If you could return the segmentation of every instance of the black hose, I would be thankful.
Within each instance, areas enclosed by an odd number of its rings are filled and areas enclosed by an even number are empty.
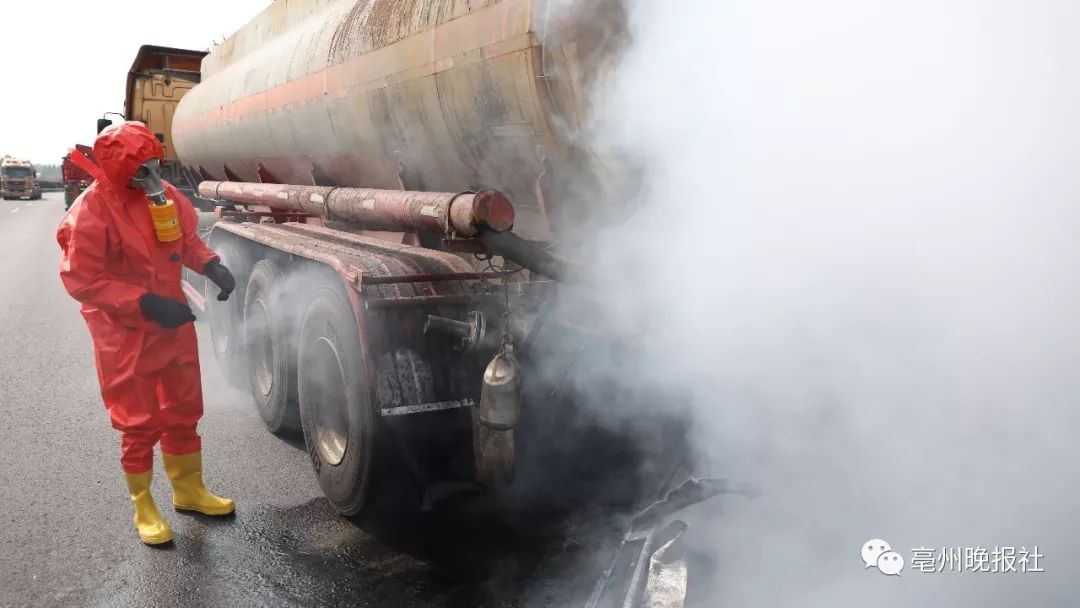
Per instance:
[[[527,269],[560,282],[571,282],[583,276],[582,267],[578,264],[557,256],[510,232],[499,232],[480,227],[477,237],[490,253],[504,257]]]

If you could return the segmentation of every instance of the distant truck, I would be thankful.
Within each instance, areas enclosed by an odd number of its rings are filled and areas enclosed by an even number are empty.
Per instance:
[[[84,191],[85,191],[94,180],[92,175],[74,163],[71,158],[70,153],[62,158],[61,168],[65,197],[65,209],[70,208],[76,198]]]
[[[41,187],[37,179],[36,169],[30,161],[10,158],[5,158],[0,163],[0,194],[4,200],[27,198],[31,200],[41,200]]]

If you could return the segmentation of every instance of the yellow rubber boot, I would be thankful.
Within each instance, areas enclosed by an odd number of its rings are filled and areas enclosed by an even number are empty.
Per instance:
[[[124,473],[129,489],[130,497],[135,509],[134,524],[141,541],[150,545],[166,543],[173,540],[171,528],[158,511],[150,491],[152,476],[152,470],[137,474]]]
[[[193,511],[212,516],[221,516],[233,513],[235,509],[234,501],[214,495],[205,486],[202,478],[201,451],[183,455],[173,455],[162,452],[165,469],[174,488],[173,505],[177,510]]]

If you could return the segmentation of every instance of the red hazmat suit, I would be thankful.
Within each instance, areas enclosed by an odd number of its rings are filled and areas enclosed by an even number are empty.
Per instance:
[[[187,303],[181,287],[181,273],[184,266],[201,273],[215,255],[197,235],[198,220],[192,204],[170,184],[165,184],[167,196],[177,204],[183,238],[165,244],[157,239],[145,193],[127,185],[137,168],[150,158],[164,159],[162,145],[142,123],[126,122],[103,130],[92,149],[99,168],[96,181],[76,200],[58,228],[57,239],[63,251],[60,275],[67,292],[82,304],[81,311],[93,340],[96,366],[103,399],[114,428],[122,433],[121,464],[126,473],[141,473],[152,469],[154,444],[160,440],[163,453],[187,454],[201,450],[201,440],[195,429],[203,410],[200,370],[194,324],[189,322],[176,329],[166,329],[141,314],[140,298],[148,292]]]

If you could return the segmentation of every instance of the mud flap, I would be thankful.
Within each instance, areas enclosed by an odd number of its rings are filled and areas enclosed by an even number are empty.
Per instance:
[[[692,505],[722,494],[731,494],[753,498],[758,492],[749,486],[722,479],[690,479],[634,518],[611,563],[595,586],[584,608],[684,608],[689,584],[687,554],[681,540],[688,526],[684,522],[670,519],[676,513]]]
[[[687,553],[681,541],[686,528],[684,524],[676,528],[677,535],[661,545],[650,557],[641,606],[652,608],[682,608],[687,600],[688,572]],[[682,524],[682,522],[674,522],[669,528]]]

